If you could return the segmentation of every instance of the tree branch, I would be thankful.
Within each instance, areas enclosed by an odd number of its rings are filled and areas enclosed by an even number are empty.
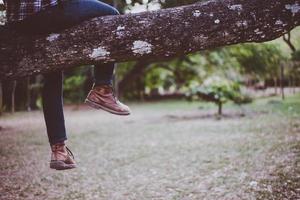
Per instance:
[[[294,45],[292,44],[291,39],[291,33],[290,32],[288,33],[284,35],[283,34],[283,39],[284,41],[289,47],[292,51],[292,52],[296,52],[296,49]]]
[[[25,38],[4,30],[0,30],[0,79],[12,79],[39,73],[44,73],[55,70],[60,70],[85,64],[93,64],[97,62],[118,62],[134,60],[158,60],[175,57],[197,51],[227,45],[248,42],[262,42],[272,40],[281,36],[300,24],[300,0],[224,0],[220,1],[212,0],[180,7],[142,13],[100,17],[89,20],[77,26],[59,33],[37,38]]]

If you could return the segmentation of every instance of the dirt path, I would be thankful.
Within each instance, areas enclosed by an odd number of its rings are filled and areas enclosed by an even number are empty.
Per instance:
[[[211,118],[192,116],[211,116],[203,111],[196,109],[198,105],[183,103],[163,104],[132,105],[134,113],[131,117],[119,117],[81,107],[78,111],[70,108],[66,110],[66,122],[69,133],[69,140],[68,144],[72,150],[78,163],[78,168],[71,171],[61,172],[53,171],[48,168],[48,163],[50,156],[43,119],[42,112],[20,113],[2,118],[0,125],[4,127],[0,132],[0,199],[63,199],[140,200],[149,199],[157,200],[242,199],[256,199],[264,194],[258,192],[267,191],[271,193],[275,188],[272,182],[265,180],[275,180],[275,173],[278,167],[288,165],[284,170],[293,169],[297,154],[293,149],[300,140],[300,119],[287,117],[267,110],[255,112],[240,118],[235,117],[218,120]]]

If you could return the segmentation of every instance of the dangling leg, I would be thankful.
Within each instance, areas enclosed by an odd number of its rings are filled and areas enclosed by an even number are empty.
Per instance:
[[[96,64],[94,67],[94,85],[92,89],[89,93],[85,101],[88,105],[92,107],[97,109],[101,109],[109,112],[113,114],[122,115],[129,115],[131,111],[129,107],[120,102],[116,97],[114,93],[113,84],[113,79],[114,73],[115,63],[111,62],[110,63]],[[93,8],[97,16],[112,15],[118,15],[120,14],[117,9],[107,4],[97,1]]]
[[[101,109],[117,115],[129,115],[130,111],[129,107],[120,102],[116,97],[114,93],[113,84],[113,80],[115,63],[108,63],[104,64],[99,64],[95,65],[94,70],[94,85],[92,89],[89,93],[85,101],[88,105],[92,107],[97,109]]]
[[[48,74],[44,75],[45,80],[42,95],[42,102],[44,114],[48,137],[52,151],[50,164],[50,168],[59,170],[75,168],[76,167],[73,155],[65,146],[65,142],[67,139],[66,133],[64,116],[63,107],[63,72],[53,72]]]
[[[103,64],[96,64],[94,67],[94,80],[95,86],[104,85],[112,85],[113,83],[113,79],[115,67],[115,63],[105,63]]]
[[[67,140],[64,117],[63,108],[63,82],[63,72],[52,72],[44,75],[44,80],[45,78],[44,85],[42,94],[43,102],[43,108],[45,121],[47,129],[48,138],[51,145]]]
[[[111,15],[118,15],[119,13],[115,8],[97,0],[74,0],[70,1],[61,1],[62,5],[50,7],[23,20],[14,27],[23,34],[49,34],[54,32],[58,32],[64,29],[71,27],[84,21],[98,16]],[[52,168],[59,169],[66,169],[75,167],[74,160],[71,158],[72,154],[64,144],[64,142],[67,138],[66,135],[62,102],[62,76],[61,72],[57,72],[45,75],[45,83],[43,91],[43,107],[47,131],[52,151],[52,160],[57,162],[52,162]],[[107,73],[100,72],[96,74],[107,74],[106,78],[102,77],[96,80],[105,79],[103,80],[108,80],[109,74],[113,74],[113,67],[109,66],[107,68],[102,66],[98,69],[106,69]],[[109,92],[110,98],[114,97],[112,92]]]

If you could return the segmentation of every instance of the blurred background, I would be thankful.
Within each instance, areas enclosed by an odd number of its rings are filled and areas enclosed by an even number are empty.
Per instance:
[[[299,77],[300,70],[299,66],[300,58],[300,40],[299,42],[300,29],[298,28],[282,38],[276,40],[271,42],[260,44],[243,44],[219,48],[195,53],[176,58],[169,61],[152,63],[146,62],[131,62],[119,63],[116,72],[114,84],[119,98],[134,101],[140,101],[171,99],[196,100],[200,98],[206,101],[210,101],[220,105],[221,102],[232,101],[239,104],[251,102],[252,96],[257,94],[270,95],[280,95],[284,96],[284,91],[295,93],[300,83]],[[3,112],[11,112],[23,110],[33,110],[40,109],[41,105],[41,99],[42,75],[25,78],[17,81],[2,83],[3,99],[0,109]],[[77,68],[65,71],[64,90],[65,104],[75,104],[82,103],[92,85],[93,67],[82,66]],[[160,1],[154,0],[126,0],[121,1],[103,1],[114,6],[122,13],[139,12],[190,4],[197,1],[171,0]],[[0,22],[4,24],[4,12],[0,13]],[[261,91],[255,94],[254,91]]]
[[[260,199],[265,200],[300,199],[300,134],[300,27],[273,41],[259,44],[254,43],[240,44],[197,52],[162,62],[151,62],[143,61],[118,63],[114,81],[117,94],[133,111],[129,117],[114,116],[85,106],[83,102],[92,85],[93,66],[81,66],[65,71],[64,86],[64,96],[66,123],[69,137],[68,143],[74,154],[79,168],[68,172],[58,172],[49,170],[50,151],[41,109],[41,95],[43,83],[43,76],[39,75],[2,83],[0,90],[0,199],[103,199],[116,200],[137,199],[174,200],[225,199]],[[103,2],[113,5],[122,13],[129,13],[173,7],[198,2],[195,0],[107,0]],[[5,23],[4,12],[0,5],[0,23]]]

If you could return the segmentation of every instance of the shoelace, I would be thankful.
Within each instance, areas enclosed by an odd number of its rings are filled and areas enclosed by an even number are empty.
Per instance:
[[[115,95],[115,91],[114,87],[110,86],[111,90],[112,90],[112,94],[114,98],[115,102],[118,102],[118,100],[116,96]]]
[[[71,155],[73,159],[75,159],[73,154],[71,150],[66,146],[66,149],[69,155]]]
[[[118,100],[116,96],[115,95],[115,88],[111,85],[107,85],[107,86],[111,91],[113,97],[116,103],[117,101],[118,103]]]

